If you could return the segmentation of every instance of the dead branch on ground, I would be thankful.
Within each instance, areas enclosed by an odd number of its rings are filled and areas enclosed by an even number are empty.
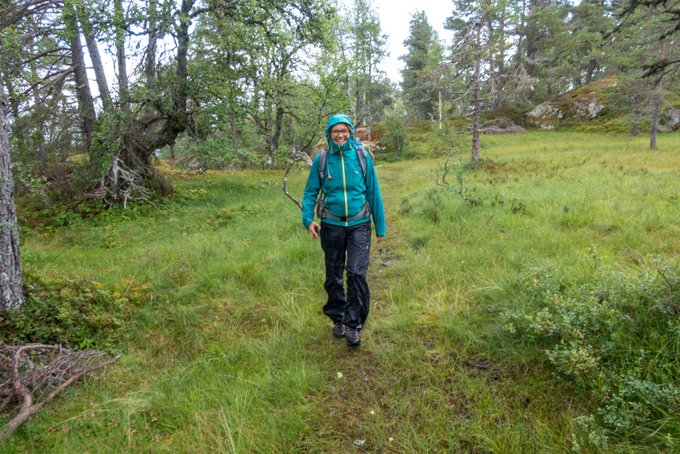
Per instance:
[[[0,412],[17,412],[0,430],[0,440],[9,436],[44,405],[77,380],[97,369],[110,365],[119,359],[119,355],[112,357],[106,353],[94,350],[76,351],[69,350],[57,345],[30,344],[19,346],[0,344]]]

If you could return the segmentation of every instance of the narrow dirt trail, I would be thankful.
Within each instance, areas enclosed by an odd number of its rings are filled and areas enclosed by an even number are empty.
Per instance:
[[[362,333],[362,345],[355,348],[347,347],[342,339],[330,343],[334,371],[329,374],[328,383],[323,393],[313,396],[314,406],[318,408],[318,420],[314,423],[320,428],[307,443],[326,452],[402,452],[414,450],[412,432],[428,433],[427,420],[433,418],[443,421],[464,419],[471,399],[461,393],[453,371],[461,364],[456,355],[439,355],[431,348],[434,341],[421,333],[402,330],[394,314],[401,309],[389,306],[402,304],[393,300],[392,289],[410,277],[391,273],[390,268],[403,260],[403,252],[407,245],[394,222],[395,211],[388,208],[398,206],[388,190],[386,201],[388,224],[387,238],[381,243],[373,240],[368,278],[371,294],[371,308],[365,328]],[[440,440],[430,440],[429,448],[446,451],[467,445],[465,441],[456,440],[451,443],[443,433]],[[399,177],[389,173],[386,178],[381,178],[381,185],[396,183]],[[423,395],[434,395],[436,402],[423,403]],[[424,437],[432,439],[432,433]],[[416,304],[415,311],[421,310]]]

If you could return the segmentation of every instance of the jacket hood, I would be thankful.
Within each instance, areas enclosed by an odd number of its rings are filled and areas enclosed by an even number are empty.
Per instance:
[[[335,114],[329,118],[325,131],[329,150],[332,151],[345,151],[351,149],[355,142],[355,127],[348,115],[342,114]],[[348,125],[350,132],[349,140],[344,145],[340,146],[331,139],[330,130],[331,128],[339,123],[343,123]]]

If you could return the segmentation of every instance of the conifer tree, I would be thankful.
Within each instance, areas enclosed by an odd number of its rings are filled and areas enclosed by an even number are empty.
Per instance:
[[[382,73],[376,68],[387,54],[386,43],[388,38],[382,33],[379,19],[369,0],[355,0],[354,8],[349,17],[350,25],[349,30],[351,45],[349,62],[351,66],[348,83],[348,98],[353,106],[352,111],[357,125],[369,125],[368,135],[370,140],[370,125],[377,119],[374,111],[375,97],[380,91]]]
[[[409,117],[415,120],[425,120],[433,118],[438,95],[433,78],[433,67],[437,62],[433,62],[433,58],[441,53],[436,52],[435,48],[438,44],[436,33],[430,25],[424,12],[420,11],[413,15],[410,24],[410,36],[403,42],[409,52],[400,58],[405,62],[405,67],[402,73],[403,80],[401,84],[408,111]]]

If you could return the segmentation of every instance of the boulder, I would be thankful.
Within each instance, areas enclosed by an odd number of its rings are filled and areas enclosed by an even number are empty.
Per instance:
[[[518,125],[514,125],[502,128],[495,126],[491,126],[480,129],[480,133],[485,134],[506,134],[525,133],[526,131],[524,128]]]
[[[576,101],[575,105],[576,109],[576,117],[592,119],[597,117],[606,107],[594,98],[587,100],[580,100]]]
[[[504,134],[521,133],[525,133],[526,131],[522,126],[517,125],[509,119],[505,117],[498,117],[491,120],[482,125],[481,124],[480,133],[485,134]]]
[[[665,112],[663,119],[663,125],[667,128],[671,130],[676,130],[680,128],[680,109],[676,108],[672,108]]]
[[[547,101],[540,104],[526,114],[530,123],[543,129],[554,129],[561,119],[564,118],[564,112],[554,103],[550,101]]]
[[[601,102],[595,92],[585,92],[568,94],[554,100],[543,102],[527,113],[528,122],[543,129],[553,129],[558,126],[560,122],[567,119],[588,120],[596,118],[606,110],[606,105]]]

